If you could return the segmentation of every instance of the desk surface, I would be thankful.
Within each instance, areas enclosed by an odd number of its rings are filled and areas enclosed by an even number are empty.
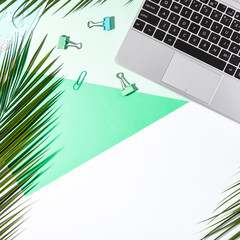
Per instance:
[[[210,216],[222,196],[221,193],[237,178],[232,176],[238,171],[240,151],[239,145],[240,139],[240,130],[239,125],[194,103],[189,103],[104,152],[38,191],[31,195],[33,200],[39,200],[34,206],[30,213],[30,218],[25,225],[26,229],[19,238],[24,240],[33,239],[66,239],[77,240],[82,239],[97,240],[101,239],[108,240],[131,240],[162,239],[197,240],[203,235],[199,233],[206,225],[197,223]],[[123,7],[122,1],[110,0],[106,4],[100,7],[88,8],[62,19],[62,13],[54,15],[48,14],[43,17],[36,29],[33,41],[33,50],[47,32],[48,36],[43,53],[57,44],[58,37],[63,34],[71,36],[71,40],[83,43],[83,50],[70,49],[65,51],[55,50],[52,58],[61,55],[59,62],[64,62],[64,67],[59,76],[66,75],[68,79],[76,79],[82,70],[88,70],[87,82],[111,87],[120,88],[119,83],[115,77],[117,72],[124,71],[129,81],[136,83],[140,92],[178,99],[183,98],[143,78],[120,67],[114,63],[114,57],[134,17],[141,2],[135,0],[131,5]],[[97,21],[106,16],[116,16],[116,30],[109,32],[104,32],[100,29],[88,29],[85,24],[90,20]]]

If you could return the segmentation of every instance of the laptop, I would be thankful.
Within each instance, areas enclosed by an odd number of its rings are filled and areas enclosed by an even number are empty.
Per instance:
[[[234,0],[144,0],[124,41],[115,59],[116,63],[189,99],[200,104],[237,122],[240,123],[240,1]]]

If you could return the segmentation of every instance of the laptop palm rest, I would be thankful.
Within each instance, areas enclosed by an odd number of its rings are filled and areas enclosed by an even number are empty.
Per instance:
[[[205,103],[209,104],[215,94],[216,90],[220,83],[222,76],[198,64],[193,61],[187,59],[187,58],[175,53],[162,80],[165,83],[184,92],[189,95]],[[187,70],[191,69],[191,71]]]
[[[154,41],[150,38],[145,36],[138,32],[134,30],[130,30],[117,55],[115,59],[116,63],[133,71],[155,82],[159,82],[159,81],[163,76],[171,60],[174,55],[174,50],[171,49],[163,45],[156,41]]]

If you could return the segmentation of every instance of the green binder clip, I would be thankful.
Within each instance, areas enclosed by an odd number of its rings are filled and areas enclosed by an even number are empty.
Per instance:
[[[109,31],[115,29],[115,17],[113,16],[111,17],[107,17],[103,18],[103,21],[99,22],[97,22],[89,21],[87,25],[89,28],[98,27],[103,27],[103,31]]]
[[[124,75],[125,74],[121,72],[117,74],[116,77],[120,79],[121,84],[122,88],[121,92],[123,96],[125,96],[129,95],[134,92],[138,90],[138,89],[135,84],[130,84],[126,79]]]
[[[59,37],[57,48],[60,49],[64,50],[68,48],[69,47],[74,47],[78,49],[81,49],[82,47],[82,43],[75,43],[71,41],[70,42],[70,37],[65,35],[63,35]]]
[[[73,87],[73,88],[75,91],[79,90],[79,89],[81,86],[87,74],[87,72],[86,71],[82,71],[76,82]]]

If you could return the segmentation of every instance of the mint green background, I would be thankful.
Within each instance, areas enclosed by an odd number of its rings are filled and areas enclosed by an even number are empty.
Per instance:
[[[38,180],[40,184],[33,190],[35,191],[65,174],[96,156],[120,142],[134,134],[170,113],[176,109],[186,104],[186,101],[179,100],[141,93],[136,92],[126,97],[121,96],[120,89],[103,86],[87,83],[83,83],[82,87],[77,91],[73,90],[74,81],[65,80],[61,87],[65,92],[56,105],[61,106],[58,114],[60,117],[58,126],[51,134],[52,139],[60,133],[60,137],[53,143],[48,154],[60,148],[63,148],[51,162],[52,167],[42,176]]]

